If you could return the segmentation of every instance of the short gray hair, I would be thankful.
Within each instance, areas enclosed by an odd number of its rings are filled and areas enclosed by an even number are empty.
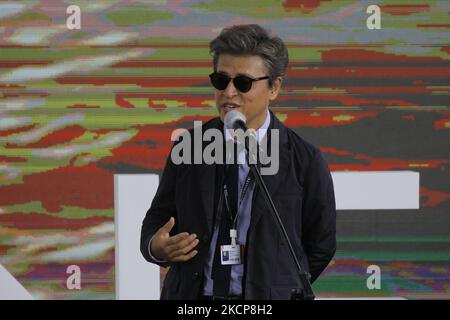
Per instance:
[[[219,35],[209,43],[210,53],[213,53],[213,60],[214,70],[216,71],[220,54],[243,55],[256,55],[262,58],[267,69],[269,78],[269,87],[272,87],[274,80],[278,77],[284,78],[287,66],[289,62],[288,51],[282,39],[277,36],[271,36],[267,30],[256,24],[250,24],[248,25],[236,25],[223,29]]]

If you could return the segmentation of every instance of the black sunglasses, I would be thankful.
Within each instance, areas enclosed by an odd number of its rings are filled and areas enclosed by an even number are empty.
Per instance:
[[[233,78],[221,73],[215,72],[209,75],[212,85],[218,90],[225,90],[231,80],[233,80],[233,84],[235,88],[239,91],[243,93],[250,91],[253,82],[270,78],[267,76],[257,78],[253,78],[243,75],[239,75]]]

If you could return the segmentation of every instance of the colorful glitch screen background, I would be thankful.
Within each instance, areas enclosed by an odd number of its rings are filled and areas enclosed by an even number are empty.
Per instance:
[[[420,174],[420,208],[400,210],[338,210],[337,225],[338,252],[314,287],[317,297],[358,297],[450,298],[450,1],[440,1],[263,0],[253,1],[216,0],[142,1],[30,1],[0,2],[0,263],[37,299],[115,299],[115,268],[114,173],[161,173],[171,146],[170,136],[174,129],[191,127],[193,120],[206,121],[217,115],[208,74],[213,70],[208,44],[226,25],[256,23],[268,28],[285,40],[289,50],[290,62],[282,92],[272,107],[277,117],[306,140],[321,148],[332,172],[411,170]],[[66,268],[77,264],[83,271],[83,290],[68,290]],[[381,288],[369,291],[367,268],[372,265],[380,266]],[[80,28],[73,28],[71,4],[80,8]],[[379,25],[374,27],[372,15],[378,11],[367,11],[372,4],[379,8]]]

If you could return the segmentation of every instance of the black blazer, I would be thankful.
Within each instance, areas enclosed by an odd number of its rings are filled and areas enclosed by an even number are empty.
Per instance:
[[[141,233],[141,251],[146,260],[170,268],[165,279],[160,299],[198,299],[203,290],[203,272],[212,235],[214,215],[217,207],[217,186],[221,181],[219,168],[224,165],[190,164],[175,165],[169,156],[156,194],[143,222]],[[298,258],[303,268],[311,274],[311,282],[315,280],[326,267],[334,255],[336,248],[336,214],[334,193],[332,179],[326,162],[319,149],[308,143],[291,130],[283,125],[271,111],[272,118],[270,128],[279,129],[280,143],[279,169],[277,174],[262,176],[277,208]],[[298,287],[295,268],[286,244],[277,228],[275,219],[267,208],[262,193],[255,189],[250,223],[245,250],[243,293],[245,299],[289,299],[291,288]],[[158,263],[151,258],[148,251],[149,241],[156,231],[170,219],[171,215],[175,217],[176,223],[170,235],[182,232],[196,233],[200,241],[197,246],[198,254],[190,261],[178,263]],[[205,123],[202,127],[203,132],[211,127],[223,131],[223,124],[218,117]]]

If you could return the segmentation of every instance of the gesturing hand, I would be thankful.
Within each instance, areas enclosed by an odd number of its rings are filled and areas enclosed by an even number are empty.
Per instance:
[[[172,229],[175,223],[175,219],[171,217],[168,222],[157,231],[151,242],[151,251],[154,257],[158,259],[173,262],[187,261],[193,258],[198,252],[197,250],[193,250],[199,242],[197,238],[196,234],[190,234],[186,232],[179,233],[171,237],[169,233]]]

